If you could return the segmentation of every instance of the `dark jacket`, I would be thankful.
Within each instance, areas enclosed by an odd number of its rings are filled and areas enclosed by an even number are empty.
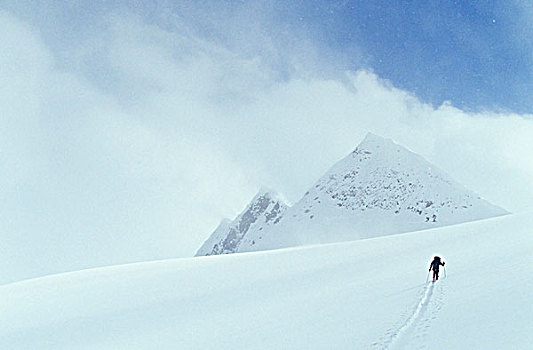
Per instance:
[[[440,265],[444,266],[445,264],[445,262],[441,262],[441,258],[437,256],[436,256],[430,264],[430,266],[429,270],[433,269],[434,271],[438,271],[440,267]]]

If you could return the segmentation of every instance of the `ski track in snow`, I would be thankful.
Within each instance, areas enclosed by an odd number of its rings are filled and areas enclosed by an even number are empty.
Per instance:
[[[419,302],[408,318],[396,327],[389,329],[380,341],[372,344],[374,349],[386,350],[391,349],[426,349],[426,342],[424,341],[431,325],[431,322],[437,318],[437,313],[441,308],[443,304],[444,291],[442,281],[437,283],[431,282],[423,289]]]

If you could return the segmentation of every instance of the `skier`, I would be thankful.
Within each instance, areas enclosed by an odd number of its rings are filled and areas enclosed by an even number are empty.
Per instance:
[[[434,281],[438,280],[439,276],[439,271],[440,265],[444,266],[446,262],[442,261],[441,263],[441,259],[439,256],[435,256],[433,260],[430,264],[429,270],[430,272],[432,268],[433,270],[433,281]]]

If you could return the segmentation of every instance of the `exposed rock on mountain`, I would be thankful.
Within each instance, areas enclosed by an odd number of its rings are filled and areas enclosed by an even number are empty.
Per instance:
[[[256,232],[257,241],[262,240],[262,233],[267,231],[271,227],[279,223],[283,213],[287,210],[288,206],[278,195],[270,191],[265,190],[258,193],[246,208],[233,222],[228,219],[224,219],[209,238],[198,251],[196,255],[212,255],[233,253],[238,251],[241,244],[245,242],[247,246],[252,246],[256,244],[255,240],[250,240],[246,237]]]
[[[277,202],[257,197],[249,208],[230,225],[230,230],[222,229],[215,231],[213,241],[222,241],[208,253],[214,254],[272,249],[303,245],[360,239],[420,230],[492,217],[507,214],[505,210],[489,203],[416,154],[390,140],[369,133],[354,151],[336,164],[309,189],[302,199],[289,209],[285,206],[272,214],[274,219],[259,223],[256,228],[247,230],[246,218],[255,218],[254,214],[245,214],[255,207],[260,216],[274,208]],[[241,219],[245,229],[240,228]]]

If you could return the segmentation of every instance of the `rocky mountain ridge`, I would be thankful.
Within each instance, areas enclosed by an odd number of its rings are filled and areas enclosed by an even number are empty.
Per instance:
[[[308,190],[300,201],[291,207],[277,202],[282,210],[277,211],[274,220],[260,220],[256,228],[244,231],[235,229],[247,210],[231,224],[233,230],[216,230],[197,255],[206,255],[205,245],[209,242],[212,254],[229,253],[272,249],[303,245],[325,243],[373,237],[420,230],[470,221],[506,214],[505,210],[491,204],[463,186],[420,156],[389,140],[369,133],[352,153],[337,163]],[[259,205],[252,201],[250,208]],[[262,197],[260,193],[254,200]]]
[[[241,214],[233,221],[225,219],[220,223],[218,227],[198,251],[195,255],[213,255],[233,253],[238,251],[242,242],[245,241],[254,246],[254,241],[248,242],[245,237],[250,235],[255,232],[260,237],[262,232],[267,228],[278,223],[281,219],[283,214],[289,207],[277,194],[269,190],[262,190],[253,198],[251,202]]]

